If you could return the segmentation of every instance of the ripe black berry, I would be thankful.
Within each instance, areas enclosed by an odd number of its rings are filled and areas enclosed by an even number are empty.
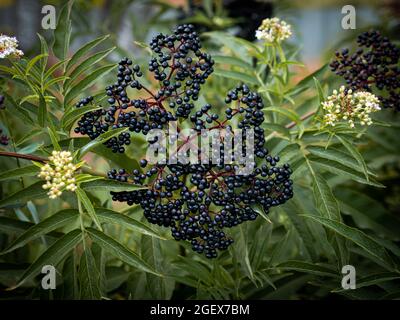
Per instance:
[[[330,64],[331,70],[345,79],[348,88],[354,91],[358,90],[362,90],[376,93],[383,107],[390,108],[400,111],[400,106],[399,102],[400,96],[400,70],[397,65],[400,58],[400,49],[392,43],[388,38],[381,35],[379,31],[371,31],[360,34],[357,40],[359,47],[352,55],[347,48],[336,52],[336,58]]]

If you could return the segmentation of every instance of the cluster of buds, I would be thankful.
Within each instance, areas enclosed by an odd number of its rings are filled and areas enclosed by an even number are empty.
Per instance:
[[[323,122],[328,125],[335,126],[336,123],[342,120],[347,121],[352,129],[355,125],[357,120],[361,125],[372,125],[372,120],[369,114],[381,110],[379,103],[379,99],[372,93],[364,91],[360,91],[354,92],[350,89],[346,90],[345,86],[340,86],[339,92],[335,89],[332,95],[328,97],[326,101],[322,103],[322,107],[325,112]]]
[[[41,167],[41,170],[38,176],[40,178],[46,180],[46,182],[43,186],[44,189],[49,189],[48,195],[50,199],[54,199],[61,196],[63,190],[75,191],[77,189],[76,182],[74,175],[75,171],[80,167],[72,163],[73,158],[70,152],[66,151],[53,151],[51,156],[49,158],[49,162]]]
[[[10,57],[19,57],[23,56],[23,52],[22,51],[18,49],[18,41],[15,37],[11,37],[4,35],[0,35],[0,59],[2,59]]]
[[[256,32],[256,38],[260,40],[264,40],[271,43],[280,42],[288,38],[292,35],[291,26],[284,21],[278,18],[274,17],[275,18],[268,18],[263,20],[262,23]]]

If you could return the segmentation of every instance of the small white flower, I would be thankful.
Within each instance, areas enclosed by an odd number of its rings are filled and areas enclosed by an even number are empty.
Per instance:
[[[278,18],[274,17],[275,18],[268,18],[263,20],[262,23],[256,32],[256,38],[260,40],[264,40],[271,43],[274,42],[280,42],[288,38],[292,35],[291,26],[284,21]]]
[[[2,59],[10,57],[19,57],[23,56],[23,52],[21,50],[17,49],[18,47],[18,41],[15,37],[11,37],[4,35],[0,35],[0,59]]]
[[[74,177],[75,172],[78,168],[72,163],[73,158],[70,152],[66,151],[53,151],[51,156],[49,158],[49,162],[42,167],[40,172],[38,176],[47,182],[43,185],[43,189],[50,189],[48,193],[47,193],[50,199],[54,199],[61,196],[63,189],[74,192],[77,188],[75,183],[76,181]]]
[[[346,120],[351,128],[355,128],[355,120],[359,120],[360,125],[372,125],[372,120],[370,117],[370,113],[380,111],[379,100],[373,93],[363,91],[353,92],[352,90],[348,90],[346,95],[345,87],[341,86],[338,94],[338,90],[334,90],[332,95],[327,98],[327,100],[322,103],[322,108],[325,112],[324,118],[323,120],[325,124],[334,126],[337,121]]]

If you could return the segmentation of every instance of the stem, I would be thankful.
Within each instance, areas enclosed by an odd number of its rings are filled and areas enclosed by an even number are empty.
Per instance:
[[[302,118],[299,118],[303,121],[309,118],[314,115],[317,111],[311,111],[307,113],[300,117]],[[293,122],[290,123],[285,126],[288,129],[290,129],[296,126],[297,123],[293,121]]]
[[[78,196],[77,198],[78,206],[80,222],[80,226],[82,233],[82,241],[84,250],[86,250],[85,235],[85,229],[83,219],[83,214],[82,205],[80,200]]]
[[[12,152],[0,151],[0,157],[2,156],[7,157],[11,157],[19,159],[24,159],[44,163],[48,160],[47,159],[37,156],[25,154],[18,153],[16,152]]]

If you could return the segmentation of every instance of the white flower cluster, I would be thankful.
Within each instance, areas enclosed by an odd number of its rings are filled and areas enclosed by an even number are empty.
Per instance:
[[[50,199],[54,199],[61,196],[63,190],[75,191],[77,187],[75,183],[74,173],[78,168],[72,162],[73,158],[70,152],[66,151],[53,151],[51,156],[49,158],[49,163],[48,163],[41,167],[41,171],[37,177],[41,178],[47,181],[43,186],[44,189],[51,189],[48,193]]]
[[[16,57],[20,57],[24,54],[21,50],[17,49],[18,45],[18,41],[15,37],[11,37],[4,35],[0,35],[0,58],[3,59],[11,56]]]
[[[260,40],[264,40],[268,42],[279,42],[288,38],[292,35],[291,26],[284,21],[278,18],[274,17],[275,18],[268,18],[263,20],[262,23],[256,32],[256,38]]]
[[[335,126],[337,122],[344,120],[348,122],[352,129],[355,125],[355,121],[359,121],[360,125],[371,125],[372,121],[369,114],[381,110],[378,99],[373,93],[362,91],[355,92],[353,93],[351,89],[346,92],[344,86],[341,86],[338,93],[335,89],[332,95],[328,97],[326,101],[322,103],[322,107],[325,112],[324,121],[327,125]]]

